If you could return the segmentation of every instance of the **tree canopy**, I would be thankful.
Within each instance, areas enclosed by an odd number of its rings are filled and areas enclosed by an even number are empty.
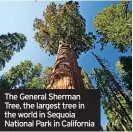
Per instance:
[[[68,2],[67,2],[63,5],[59,4],[58,6],[53,2],[49,5],[47,6],[46,11],[47,12],[43,12],[44,19],[40,19],[36,18],[33,25],[35,30],[37,30],[35,34],[35,39],[38,43],[39,42],[41,48],[44,48],[46,52],[47,52],[51,55],[53,55],[57,53],[59,42],[61,40],[65,41],[71,45],[74,49],[77,56],[81,54],[82,52],[86,52],[88,49],[92,47],[92,44],[95,38],[95,36],[91,33],[86,34],[86,28],[85,19],[80,15],[79,10],[79,6],[78,2],[74,2],[70,1]]]
[[[90,77],[87,73],[87,71],[86,73],[84,69],[82,69],[81,71],[82,81],[83,79],[84,88],[89,89],[94,88],[94,86],[92,84]]]
[[[24,48],[26,42],[26,38],[23,34],[17,33],[7,33],[9,34],[0,35],[0,70],[2,70],[5,66],[6,62],[8,62],[14,54],[15,52],[19,52],[20,50]]]
[[[93,71],[93,77],[96,83],[96,87],[100,89],[101,93],[101,102],[103,106],[105,112],[109,121],[107,125],[107,130],[110,131],[115,131],[113,130],[120,131],[131,130],[131,123],[132,111],[128,106],[126,101],[116,88],[115,88],[113,83],[102,68],[98,69],[95,68]]]
[[[120,59],[116,64],[116,66],[119,72],[123,82],[124,82],[125,89],[126,87],[127,89],[131,95],[132,93],[132,57],[130,56],[121,56]]]
[[[93,68],[92,78],[87,74],[83,68],[82,69],[78,66],[77,59],[81,53],[93,49],[93,44],[96,39],[95,35],[91,32],[86,32],[86,21],[81,15],[79,9],[79,3],[74,1],[70,1],[61,6],[61,4],[57,5],[53,2],[47,6],[46,11],[43,12],[43,19],[35,18],[33,26],[35,31],[34,39],[39,43],[41,48],[45,50],[49,55],[54,55],[58,53],[55,64],[53,68],[48,66],[44,70],[40,63],[34,64],[29,60],[22,62],[18,65],[13,67],[7,72],[0,77],[0,89],[4,88],[7,89],[23,88],[28,89],[43,89],[47,88],[51,81],[50,87],[57,83],[60,84],[55,86],[61,86],[65,83],[66,87],[73,85],[74,87],[81,86],[76,84],[82,84],[83,88],[94,88],[92,80],[98,89],[99,88],[101,93],[100,100],[108,120],[107,127],[107,131],[127,131],[132,129],[132,86],[132,56],[121,56],[116,64],[116,66],[120,76],[116,76],[116,72],[111,69],[106,60],[101,58],[92,52],[96,59],[100,63],[101,68]],[[112,44],[114,48],[120,52],[124,53],[131,48],[132,42],[132,10],[128,9],[129,1],[125,1],[121,0],[119,4],[113,4],[108,7],[104,8],[101,12],[97,14],[94,19],[94,25],[96,29],[97,43],[101,43],[102,49],[109,44]],[[8,33],[0,36],[0,70],[2,70],[12,57],[15,52],[20,52],[24,47],[27,40],[24,34],[18,33]],[[72,82],[83,82],[81,83],[75,83],[76,85]],[[59,50],[59,44],[61,45]],[[64,44],[66,46],[61,46]]]
[[[7,72],[0,77],[0,88],[5,88],[9,89],[16,88],[35,89],[42,89],[47,88],[48,85],[50,81],[50,77],[52,73],[53,69],[53,68],[48,66],[44,69],[46,70],[42,70],[42,67],[40,63],[33,65],[31,61],[27,60],[23,62],[22,62],[18,65],[14,67],[13,67]],[[87,88],[94,88],[92,84],[91,80],[87,73],[82,69],[81,73],[83,81],[84,87]]]
[[[102,12],[98,13],[94,20],[94,26],[95,26],[97,30],[98,36],[100,36],[100,40],[98,41],[102,44],[102,48],[109,43],[112,43],[113,46],[118,49],[118,51],[122,52],[126,52],[128,48],[131,48],[132,40],[132,11],[128,9],[128,6],[129,2],[127,1],[119,1],[121,2],[117,5],[113,4],[110,6],[106,8],[104,8]]]
[[[14,67],[13,67],[7,72],[3,75],[1,76],[0,83],[0,88],[6,88],[8,89],[15,88],[19,87],[17,88],[25,88],[27,87],[27,83],[31,82],[32,80],[32,83],[34,78],[34,81],[36,77],[37,78],[41,76],[42,68],[41,64],[37,63],[39,64],[33,65],[31,61],[27,60],[23,62],[22,62],[18,65]]]
[[[43,73],[42,80],[43,78],[43,82],[45,86],[46,89],[47,87],[48,86],[50,81],[50,77],[52,73],[53,69],[52,67],[47,66],[44,71]]]

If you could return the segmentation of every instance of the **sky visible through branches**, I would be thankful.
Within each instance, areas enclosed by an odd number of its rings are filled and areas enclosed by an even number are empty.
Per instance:
[[[53,67],[55,60],[55,56],[49,56],[43,51],[35,41],[33,37],[34,35],[33,26],[33,22],[36,17],[41,18],[43,17],[42,14],[46,7],[50,2],[21,2],[13,1],[7,2],[2,1],[1,3],[0,1],[0,16],[2,16],[0,23],[0,34],[7,34],[8,32],[12,33],[14,32],[18,32],[22,33],[26,36],[28,41],[27,40],[26,45],[24,49],[18,53],[15,53],[11,60],[7,63],[5,68],[0,72],[0,76],[1,75],[6,72],[13,66],[15,66],[26,60],[30,60],[34,63],[32,64],[41,63],[44,69],[45,69],[46,66],[51,66]],[[81,1],[79,2],[80,8],[80,12],[82,16],[86,19],[86,25],[87,25],[86,29],[87,33],[88,31],[95,32],[95,29],[93,24],[94,18],[97,14],[98,12],[102,11],[104,7],[108,7],[109,6],[113,3],[117,4],[120,2],[116,1],[115,2],[111,1],[105,1],[101,2],[95,1],[87,1],[85,2]],[[93,50],[93,52],[108,60],[110,64],[112,69],[116,69],[115,65],[118,60],[120,55],[131,55],[131,51],[130,50],[124,54],[119,53],[119,52],[110,45],[109,45],[102,51],[100,51],[100,45],[96,43],[96,49]],[[84,53],[79,57],[78,62],[79,66],[80,66],[89,74],[91,74],[92,70],[92,68],[98,68],[100,67],[98,63],[89,51],[86,54]],[[104,128],[105,128],[107,121],[106,117],[102,108],[101,113],[101,123]],[[59,3],[62,4],[66,2],[56,2],[57,5]],[[131,7],[131,1],[129,7],[130,9]]]

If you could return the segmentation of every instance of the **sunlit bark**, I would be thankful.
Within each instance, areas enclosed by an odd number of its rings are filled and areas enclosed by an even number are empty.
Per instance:
[[[76,55],[72,46],[69,44],[63,41],[60,41],[57,55],[55,65],[54,63],[54,68],[50,78],[50,84],[48,86],[49,89],[82,89],[84,87],[83,84],[81,77],[81,70],[79,66],[78,65]]]

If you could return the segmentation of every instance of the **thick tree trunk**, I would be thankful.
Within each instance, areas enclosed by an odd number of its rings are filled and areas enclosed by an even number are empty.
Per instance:
[[[63,42],[65,41],[60,41],[56,60],[53,71],[50,78],[50,83],[47,88],[50,89],[82,89],[84,88],[83,83],[81,77],[81,70],[78,65],[76,55],[73,48],[70,44]]]

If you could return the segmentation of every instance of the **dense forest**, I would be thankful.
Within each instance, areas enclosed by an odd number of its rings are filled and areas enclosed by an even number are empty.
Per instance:
[[[132,56],[121,56],[117,62],[115,71],[114,71],[109,64],[109,60],[107,60],[94,53],[93,49],[97,48],[96,44],[101,46],[102,53],[107,46],[107,45],[111,44],[118,52],[125,53],[132,48],[132,10],[128,9],[129,1],[120,1],[119,4],[113,4],[105,8],[95,16],[94,21],[94,25],[97,31],[96,33],[86,32],[86,21],[81,15],[79,11],[80,6],[78,2],[70,1],[61,6],[61,4],[57,5],[53,2],[47,6],[46,10],[42,14],[44,19],[36,18],[33,23],[34,33],[34,38],[39,45],[44,51],[50,55],[56,55],[54,67],[47,66],[44,70],[41,63],[33,64],[31,60],[26,60],[18,65],[14,66],[7,72],[0,76],[0,88],[9,89],[14,89],[18,88],[27,89],[87,89],[97,88],[101,90],[101,104],[107,117],[108,121],[106,126],[106,130],[111,131],[132,131]],[[12,58],[15,52],[19,52],[24,49],[27,39],[24,34],[15,32],[16,33],[9,33],[0,35],[0,70],[2,71],[5,66]],[[101,68],[93,68],[91,73],[89,76],[87,73],[82,67],[79,67],[77,60],[83,52],[91,52],[95,59],[99,64]],[[120,74],[116,74],[116,71]]]

